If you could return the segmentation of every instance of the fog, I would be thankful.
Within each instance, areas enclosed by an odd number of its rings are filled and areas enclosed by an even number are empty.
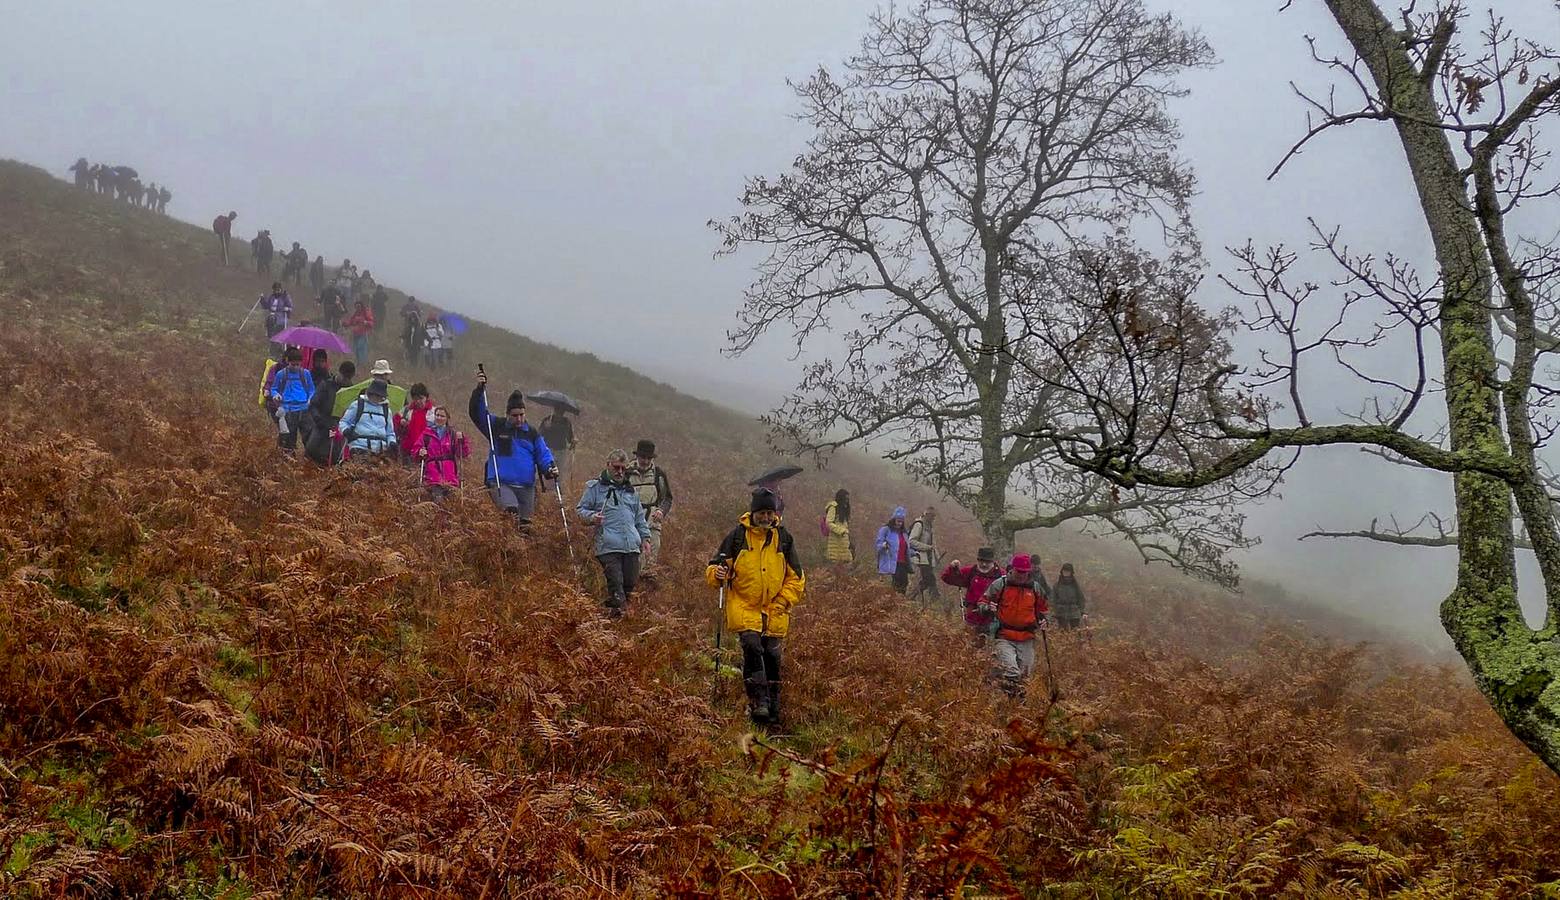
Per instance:
[[[303,12],[281,5],[160,1],[121,9],[86,3],[0,1],[0,76],[6,88],[0,154],[36,163],[61,175],[75,157],[131,165],[175,193],[169,212],[199,224],[234,208],[241,238],[268,227],[281,248],[296,240],[331,259],[347,255],[385,282],[553,343],[620,361],[710,398],[756,412],[781,397],[797,376],[788,343],[778,336],[737,361],[719,353],[749,271],[743,259],[717,259],[706,219],[735,213],[743,176],[783,170],[804,139],[786,83],[851,51],[875,3],[839,0],[626,3],[333,3]],[[1192,95],[1176,105],[1202,186],[1195,217],[1214,267],[1227,267],[1226,244],[1305,241],[1307,215],[1343,228],[1354,244],[1423,260],[1428,243],[1391,129],[1366,124],[1325,136],[1269,183],[1267,173],[1304,129],[1303,108],[1288,84],[1326,85],[1325,74],[1310,61],[1303,34],[1340,43],[1320,4],[1191,0],[1173,5],[1185,22],[1206,32],[1223,64],[1187,78]],[[1312,527],[1360,528],[1374,516],[1451,510],[1447,479],[1381,465],[1348,448],[1309,453],[1288,479],[1283,498],[1254,509],[1251,526],[1266,542],[1244,560],[1248,572],[1282,579],[1298,591],[1391,619],[1418,634],[1434,631],[1436,606],[1452,580],[1453,553],[1335,541],[1294,541]],[[1553,9],[1540,0],[1500,3],[1508,14],[1554,31]],[[1349,410],[1355,402],[1345,385],[1322,379],[1311,386]],[[1210,290],[1209,303],[1233,300]]]

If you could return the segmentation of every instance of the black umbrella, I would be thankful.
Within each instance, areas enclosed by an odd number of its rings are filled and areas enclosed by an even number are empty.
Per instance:
[[[139,177],[139,174],[137,170],[128,166],[116,166],[112,170],[126,177],[135,178]]]
[[[781,481],[802,473],[804,471],[802,467],[793,465],[782,465],[770,469],[747,483],[750,486],[757,486],[763,484]]]
[[[557,391],[548,390],[526,395],[528,399],[557,410],[581,414],[581,408],[574,400],[564,393]]]

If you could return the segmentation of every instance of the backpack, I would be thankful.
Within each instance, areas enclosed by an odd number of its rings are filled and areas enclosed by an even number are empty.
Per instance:
[[[1035,583],[1021,584],[1006,583],[998,599],[995,619],[1001,632],[1014,632],[1020,635],[1031,635],[1037,630],[1039,621],[1036,611],[1036,599],[1040,600],[1040,608],[1047,608]]]
[[[363,395],[359,394],[355,401],[357,409],[353,427],[345,437],[348,443],[356,439],[356,423],[361,422],[367,402]],[[391,431],[391,422],[388,402],[375,404],[378,408],[378,412],[373,414],[379,415],[384,421],[386,431]],[[374,452],[378,452],[384,449],[385,440],[381,438],[368,438],[369,442],[381,444],[379,448]]]

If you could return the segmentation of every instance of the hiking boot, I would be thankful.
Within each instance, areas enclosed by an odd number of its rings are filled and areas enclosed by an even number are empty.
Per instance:
[[[758,726],[765,726],[771,723],[771,711],[767,703],[763,701],[759,701],[749,704],[749,714],[751,722]]]

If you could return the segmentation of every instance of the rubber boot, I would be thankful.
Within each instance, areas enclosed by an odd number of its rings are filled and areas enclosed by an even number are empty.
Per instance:
[[[768,687],[762,683],[747,681],[745,685],[749,703],[749,710],[750,720],[756,725],[765,725],[769,723],[771,712]]]

